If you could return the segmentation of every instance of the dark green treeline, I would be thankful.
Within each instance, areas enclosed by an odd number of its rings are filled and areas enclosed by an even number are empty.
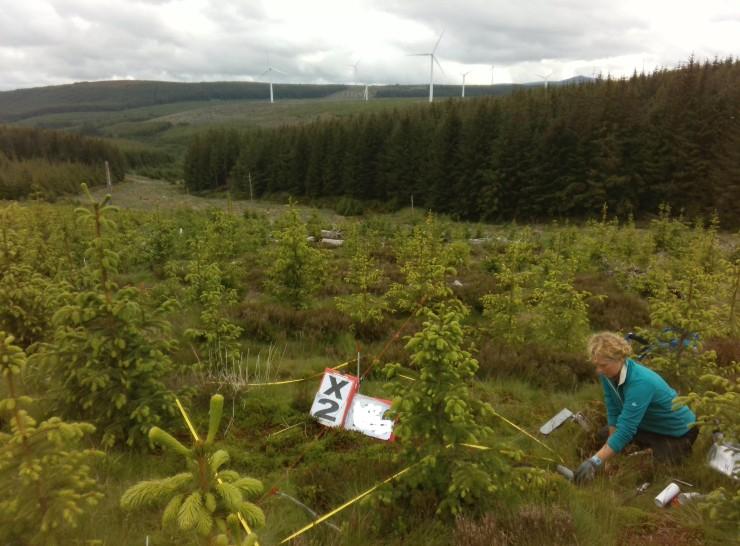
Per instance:
[[[502,220],[592,216],[606,203],[610,211],[619,215],[654,213],[664,201],[692,216],[718,211],[725,227],[740,225],[740,62],[731,58],[700,64],[691,59],[679,70],[664,70],[623,80],[601,80],[594,84],[522,91],[508,97],[449,101],[409,109],[244,134],[220,130],[195,138],[186,156],[184,177],[188,187],[194,191],[226,186],[248,195],[251,188],[255,197],[284,192],[310,198],[337,196],[381,202],[387,207],[408,206],[412,194],[416,205],[465,219]]]
[[[113,181],[121,181],[125,173],[125,160],[118,148],[101,140],[84,137],[74,134],[43,130],[0,126],[0,199],[19,199],[30,196],[52,199],[62,194],[78,192],[83,181],[91,185],[104,184],[106,180],[104,162],[108,160]]]

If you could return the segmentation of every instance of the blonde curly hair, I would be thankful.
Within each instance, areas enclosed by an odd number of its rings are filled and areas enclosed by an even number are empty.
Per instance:
[[[621,336],[612,332],[605,331],[594,334],[588,339],[587,348],[588,357],[592,361],[596,358],[602,358],[615,361],[622,361],[632,354],[632,346]]]

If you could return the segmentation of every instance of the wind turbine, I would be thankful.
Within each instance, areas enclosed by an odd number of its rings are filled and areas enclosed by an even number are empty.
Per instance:
[[[352,68],[353,68],[353,83],[357,84],[357,78],[358,66],[360,62],[359,58],[358,61],[351,65],[347,65]],[[368,90],[368,84],[364,84],[364,88],[363,99],[367,102],[369,97]]]
[[[545,91],[547,91],[550,76],[551,76],[553,72],[551,71],[546,74],[536,74],[545,81],[544,82]]]
[[[465,96],[465,80],[466,76],[472,72],[474,70],[470,70],[470,71],[463,73],[461,73],[462,79],[462,90],[461,97],[464,98]]]
[[[408,56],[430,56],[430,72],[429,95],[429,103],[433,102],[433,87],[434,83],[433,74],[434,63],[438,63],[437,64],[442,72],[444,72],[441,66],[436,57],[435,53],[440,42],[444,34],[444,30],[440,35],[431,53],[427,53],[409,54]]]
[[[271,66],[267,66],[269,67],[259,76],[262,76],[268,74],[269,85],[270,95],[270,104],[274,103],[273,84],[273,78],[272,73],[275,72],[279,74],[286,75],[285,73]]]

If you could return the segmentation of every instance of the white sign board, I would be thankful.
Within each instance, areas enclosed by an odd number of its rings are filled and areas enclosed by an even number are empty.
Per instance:
[[[358,389],[359,381],[357,377],[342,374],[334,370],[327,368],[322,379],[320,387],[315,397],[309,414],[325,426],[334,427],[342,426],[353,397]]]
[[[394,421],[384,417],[386,412],[391,408],[391,401],[371,397],[359,394],[355,394],[345,422],[345,429],[358,431],[368,436],[382,440],[389,440],[393,439],[393,433]]]

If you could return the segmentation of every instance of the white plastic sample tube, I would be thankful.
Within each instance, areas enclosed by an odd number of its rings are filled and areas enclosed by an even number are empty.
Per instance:
[[[661,507],[661,508],[667,506],[680,492],[679,486],[675,483],[671,483],[654,498],[656,506]]]

